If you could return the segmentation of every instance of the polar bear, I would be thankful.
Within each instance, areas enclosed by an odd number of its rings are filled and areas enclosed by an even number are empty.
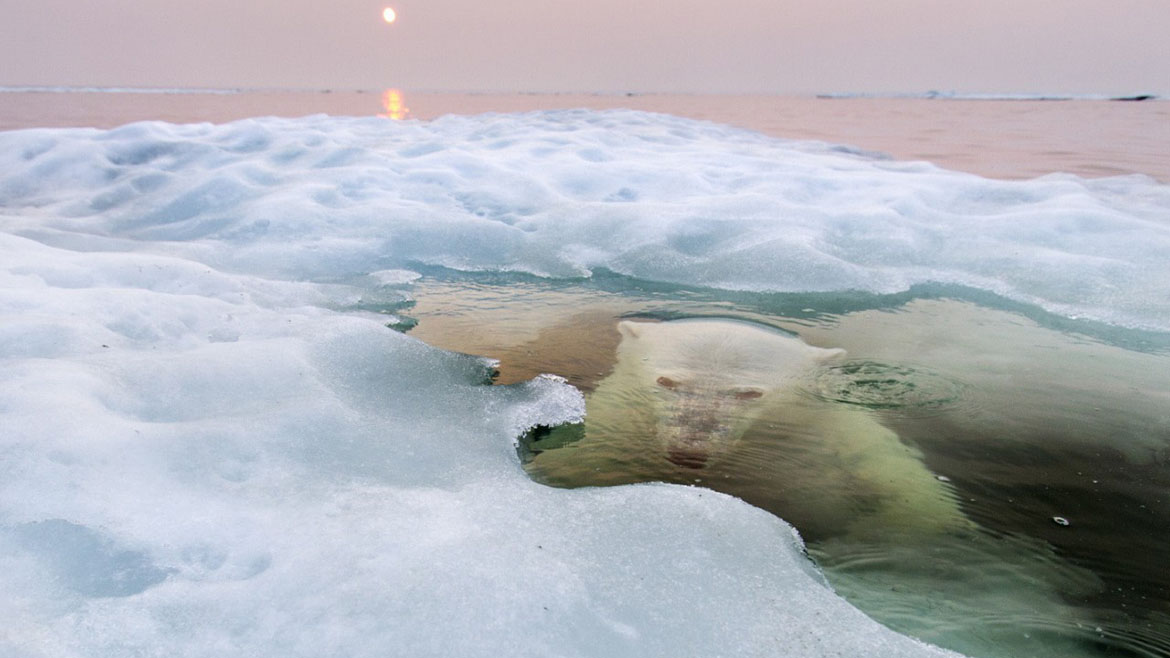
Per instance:
[[[641,397],[642,407],[651,410],[656,425],[652,432],[661,440],[668,459],[679,466],[701,468],[709,459],[727,450],[774,400],[778,393],[788,392],[806,378],[817,365],[844,357],[844,350],[813,347],[799,339],[765,327],[744,322],[719,319],[685,319],[659,323],[623,321],[617,325],[621,337],[615,369],[592,396],[594,417],[607,414],[603,408],[610,392],[618,394],[611,400],[629,410],[634,397]]]
[[[903,442],[868,411],[848,404],[827,402],[805,394],[818,371],[845,358],[845,350],[816,347],[777,329],[739,320],[699,318],[660,322],[620,321],[617,327],[620,337],[614,369],[587,398],[584,449],[591,443],[626,441],[629,448],[645,446],[676,467],[698,470],[718,465],[748,431],[770,443],[770,449],[801,457],[792,460],[778,459],[752,466],[760,477],[779,482],[788,496],[801,498],[799,518],[787,519],[803,530],[823,527],[862,533],[867,524],[880,524],[885,532],[899,527],[918,535],[924,528],[952,530],[969,527],[947,485],[927,470],[920,452]]]
[[[558,486],[607,485],[659,480],[710,487],[775,513],[797,529],[837,590],[864,609],[887,612],[890,623],[928,638],[943,627],[951,638],[967,637],[993,650],[1005,635],[988,634],[983,613],[1026,614],[1071,626],[1085,615],[1064,602],[1053,583],[1076,584],[1078,596],[1101,590],[1098,579],[1085,569],[1062,563],[1043,542],[985,533],[964,515],[952,486],[929,471],[919,451],[881,423],[873,410],[812,395],[819,374],[845,360],[845,350],[815,347],[784,331],[741,320],[695,318],[660,322],[631,320],[604,323],[616,353],[612,368],[586,395],[585,423],[558,437],[526,466],[538,480]],[[897,611],[929,608],[931,615],[906,617]],[[1067,655],[1069,647],[1051,641],[1051,655]]]

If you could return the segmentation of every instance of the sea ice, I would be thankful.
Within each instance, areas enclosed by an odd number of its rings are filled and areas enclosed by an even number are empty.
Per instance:
[[[875,624],[828,590],[808,565],[789,525],[735,499],[700,489],[658,485],[564,491],[536,485],[523,473],[511,444],[526,428],[580,420],[580,393],[552,376],[506,387],[487,386],[492,362],[437,350],[390,329],[377,309],[409,299],[397,289],[424,266],[582,277],[598,267],[656,280],[744,289],[889,291],[932,280],[979,287],[1054,310],[1158,330],[1170,327],[1168,189],[1142,178],[1088,181],[1062,176],[1016,183],[988,181],[919,164],[887,162],[682,119],[630,112],[557,112],[507,116],[449,117],[426,124],[322,117],[250,120],[219,126],[139,123],[112,130],[34,130],[0,133],[0,587],[0,653],[17,656],[224,655],[604,656],[627,655],[945,655]]]
[[[564,491],[535,484],[521,471],[511,441],[531,426],[581,420],[581,394],[554,377],[506,387],[487,386],[491,361],[441,351],[386,328],[371,316],[330,310],[318,295],[347,294],[342,288],[269,282],[167,257],[113,251],[70,252],[7,234],[0,242],[3,267],[0,309],[6,321],[0,372],[0,544],[1,654],[22,656],[127,655],[164,651],[169,655],[468,655],[944,655],[880,627],[830,592],[812,572],[790,527],[760,510],[714,492],[666,486]]]
[[[448,116],[428,123],[323,117],[247,120],[219,126],[138,123],[111,130],[25,130],[0,134],[0,207],[6,208],[5,230],[67,248],[163,251],[230,271],[273,277],[316,280],[429,265],[466,270],[510,270],[555,277],[584,276],[599,268],[657,281],[755,291],[902,291],[917,283],[936,282],[974,287],[1065,315],[1154,330],[1169,329],[1170,187],[1140,176],[1092,180],[1057,174],[1029,181],[997,181],[938,169],[928,164],[882,160],[823,144],[791,142],[702,122],[630,111],[558,111],[516,115]]]

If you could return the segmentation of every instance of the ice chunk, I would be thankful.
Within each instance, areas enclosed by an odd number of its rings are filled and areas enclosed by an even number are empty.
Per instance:
[[[706,123],[636,112],[565,111],[444,118],[428,123],[321,117],[249,120],[221,126],[142,123],[106,132],[87,130],[31,130],[0,134],[0,202],[5,230],[59,246],[144,250],[185,256],[220,269],[266,277],[332,279],[390,272],[423,264],[467,270],[505,270],[559,277],[586,276],[599,267],[651,280],[734,289],[780,292],[850,290],[890,293],[929,281],[974,287],[1065,315],[1154,330],[1169,330],[1170,187],[1140,176],[1090,181],[1058,174],[1028,181],[997,181],[937,169],[927,164],[882,160],[828,145],[790,142]]]
[[[437,350],[335,303],[350,287],[275,280],[219,269],[195,259],[225,246],[142,242],[83,253],[3,233],[0,243],[0,538],[0,655],[91,655],[254,656],[384,655],[387,651],[415,656],[852,655],[915,656],[947,655],[873,623],[830,591],[812,571],[793,530],[781,520],[730,497],[703,490],[661,485],[567,491],[538,486],[522,472],[511,441],[529,428],[581,421],[583,397],[559,378],[546,376],[512,386],[490,386],[491,360]]]
[[[371,272],[369,276],[381,284],[389,286],[408,284],[422,277],[419,273],[408,270],[392,269],[390,270],[382,270],[375,272]]]

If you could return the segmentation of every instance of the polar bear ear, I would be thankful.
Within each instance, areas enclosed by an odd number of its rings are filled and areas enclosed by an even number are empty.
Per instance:
[[[626,320],[618,322],[618,331],[623,337],[632,338],[638,338],[641,333],[641,325],[645,323],[639,323]]]

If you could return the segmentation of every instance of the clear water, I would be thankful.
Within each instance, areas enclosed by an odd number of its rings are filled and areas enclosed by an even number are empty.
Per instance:
[[[698,468],[671,463],[653,434],[589,423],[534,434],[520,449],[532,478],[559,488],[661,481],[706,487],[733,494],[796,525],[832,586],[862,610],[892,628],[972,656],[1170,656],[1170,498],[1170,347],[1166,336],[1071,321],[969,290],[917,290],[905,295],[748,295],[666,287],[603,274],[588,282],[554,283],[511,277],[492,280],[428,276],[416,283],[414,308],[395,310],[419,320],[410,333],[436,346],[500,358],[499,383],[517,382],[544,371],[563,375],[590,396],[615,366],[619,319],[667,320],[688,317],[719,317],[750,321],[795,333],[812,345],[847,349],[846,360],[824,366],[803,382],[783,413],[761,418],[724,454]],[[817,419],[845,412],[896,432],[896,442],[872,446],[816,430]],[[956,522],[925,523],[938,508],[957,510]]]

